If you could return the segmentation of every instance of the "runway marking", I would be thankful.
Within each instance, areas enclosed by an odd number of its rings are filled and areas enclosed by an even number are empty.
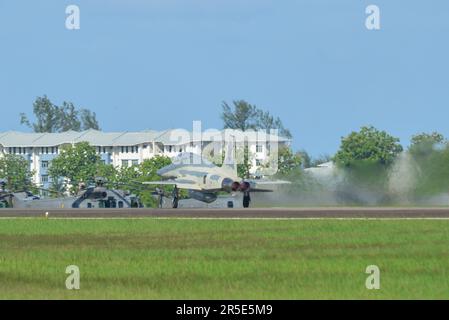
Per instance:
[[[238,220],[265,220],[269,221],[298,220],[340,220],[344,221],[357,220],[388,220],[392,221],[409,220],[449,220],[449,217],[377,217],[287,217],[283,218],[257,217],[228,217],[230,218],[222,217],[213,218],[215,217],[51,217],[47,218],[43,217],[0,217],[0,220],[34,220],[38,219],[47,220]]]

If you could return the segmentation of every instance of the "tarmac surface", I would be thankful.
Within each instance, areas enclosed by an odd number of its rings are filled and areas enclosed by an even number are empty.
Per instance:
[[[174,209],[47,209],[0,209],[0,218],[22,218],[45,217],[45,212],[48,212],[48,218],[205,218],[203,219],[224,218],[244,219],[255,218],[278,219],[299,218],[339,218],[343,219],[384,218],[389,218],[396,219],[400,218],[419,219],[423,218],[442,219],[449,219],[449,207],[415,207],[411,208],[407,207],[316,207],[312,208],[278,208],[216,209],[204,208],[196,209],[192,208]]]

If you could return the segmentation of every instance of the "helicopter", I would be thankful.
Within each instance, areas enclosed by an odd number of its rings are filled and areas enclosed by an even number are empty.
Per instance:
[[[83,183],[79,183],[79,191],[71,205],[72,208],[142,208],[143,205],[138,197],[126,191],[118,189],[111,189],[107,187],[107,179],[100,177],[96,177],[93,186],[87,186]]]
[[[6,189],[6,182],[0,180],[0,208],[35,208],[50,209],[73,208],[141,208],[143,206],[138,197],[120,189],[110,189],[106,187],[106,179],[100,177],[96,177],[93,185],[88,186],[84,183],[80,183],[78,193],[74,196],[66,196],[60,192],[50,190],[41,188],[36,188],[51,193],[57,193],[59,197],[53,198],[40,198],[29,191],[17,192],[11,192]]]
[[[35,200],[40,200],[40,197],[35,195],[31,192],[27,190],[19,191],[12,192],[12,191],[6,189],[6,187],[7,183],[5,179],[0,179],[0,208],[9,208],[14,207],[18,200],[23,201],[28,200],[26,201]]]

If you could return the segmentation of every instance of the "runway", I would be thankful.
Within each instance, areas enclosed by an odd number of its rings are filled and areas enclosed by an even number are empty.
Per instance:
[[[327,218],[344,219],[402,219],[420,219],[424,218],[439,219],[449,219],[449,208],[437,207],[430,208],[428,207],[413,208],[401,207],[317,207],[315,208],[258,208],[236,209],[125,209],[51,209],[47,210],[43,209],[0,209],[0,218],[34,218],[45,217],[45,213],[48,212],[48,218],[183,218],[224,219],[228,218],[237,219],[295,219],[323,219]]]

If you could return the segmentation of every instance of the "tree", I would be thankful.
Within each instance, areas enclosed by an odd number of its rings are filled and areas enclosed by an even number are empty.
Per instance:
[[[303,167],[304,168],[308,168],[313,166],[312,163],[312,159],[308,153],[308,152],[304,150],[301,150],[296,153],[301,157],[301,163]]]
[[[289,130],[284,127],[279,117],[275,118],[268,111],[264,111],[249,103],[243,100],[233,101],[233,109],[224,101],[222,105],[223,110],[221,116],[225,129],[232,129],[244,131],[251,130],[262,130],[279,129],[279,135],[291,138],[292,136]],[[240,149],[240,158],[241,160],[237,167],[238,176],[242,178],[249,178],[250,174],[250,170],[252,166],[250,160],[251,159],[249,149],[246,142]]]
[[[284,127],[279,117],[272,116],[268,111],[264,111],[249,103],[243,100],[235,100],[233,102],[234,110],[225,102],[222,103],[222,111],[221,118],[223,121],[225,129],[237,129],[242,131],[251,130],[261,130],[279,129],[279,135],[289,138],[292,138],[290,131]]]
[[[80,131],[81,127],[81,122],[79,119],[79,110],[78,112],[72,102],[63,102],[63,106],[57,109],[58,116],[57,121],[59,122],[57,130],[63,132],[71,130]]]
[[[284,127],[282,122],[280,118],[272,116],[268,111],[258,110],[257,109],[256,119],[257,123],[256,127],[258,128],[256,129],[263,129],[268,130],[273,129],[277,129],[279,135],[290,139],[292,138],[292,135],[290,131]]]
[[[243,148],[239,148],[236,153],[236,161],[238,158],[237,165],[237,174],[240,178],[245,179],[251,178],[250,177],[250,171],[252,167],[252,165],[250,159],[250,152],[249,148],[246,144]]]
[[[288,146],[283,146],[279,148],[278,153],[278,173],[282,175],[287,175],[291,173],[293,171],[297,169],[300,169],[301,165],[301,155],[298,153],[295,154]]]
[[[100,130],[100,127],[98,122],[96,118],[96,113],[86,109],[81,109],[80,113],[81,117],[82,127],[83,130],[90,130],[88,129]]]
[[[411,160],[417,169],[414,173],[416,177],[417,182],[413,189],[418,199],[424,197],[445,193],[449,190],[449,146],[444,136],[436,131],[431,133],[420,133],[412,136],[410,145],[408,150],[411,156]]]
[[[23,113],[20,114],[21,118],[20,124],[24,124],[33,129],[33,131],[38,133],[45,132],[57,132],[59,129],[59,115],[58,107],[51,102],[45,94],[43,97],[37,97],[33,105],[33,112],[36,119],[35,123],[31,124],[26,115]]]
[[[294,153],[290,147],[285,145],[281,145],[277,152],[277,156],[276,160],[272,154],[269,159],[262,167],[262,173],[266,169],[274,169],[273,164],[272,165],[274,159],[277,163],[277,170],[276,175],[287,178],[290,175],[295,171],[300,171],[302,163],[302,153],[298,152]]]
[[[157,155],[153,157],[145,160],[141,163],[140,168],[142,175],[141,181],[155,181],[160,180],[160,176],[157,173],[158,170],[161,169],[166,166],[170,165],[172,162],[170,158],[166,156],[161,155]]]
[[[154,188],[151,186],[147,186],[139,184],[146,181],[159,181],[160,177],[157,173],[158,170],[172,163],[171,159],[166,156],[157,155],[149,159],[144,160],[139,166],[134,166],[118,169],[118,178],[117,180],[120,184],[127,185],[128,190],[139,197],[142,203],[147,207],[156,207],[158,204],[158,199],[155,198],[153,194]],[[162,188],[166,194],[170,194],[173,188],[169,186]]]
[[[360,161],[366,161],[374,163],[386,164],[390,164],[394,159],[403,149],[399,143],[399,139],[389,135],[386,131],[381,131],[371,126],[367,127],[362,127],[359,132],[352,132],[346,137],[342,137],[340,148],[334,157],[334,161],[338,164],[348,166]]]
[[[222,105],[223,111],[221,117],[224,123],[224,128],[237,129],[244,131],[252,129],[254,130],[257,128],[257,124],[256,117],[258,112],[256,106],[250,104],[243,100],[237,100],[233,102],[234,110],[224,101]]]
[[[100,162],[96,167],[96,176],[104,178],[108,183],[113,184],[119,182],[119,170],[116,168],[111,164],[106,164],[100,161]]]
[[[413,135],[411,139],[411,143],[409,147],[409,151],[414,155],[428,155],[434,150],[436,145],[445,143],[446,141],[445,137],[441,134],[437,132],[429,133],[422,133]]]
[[[71,186],[72,184],[71,193],[76,193],[78,190],[78,183],[83,182],[85,183],[93,180],[97,174],[97,170],[101,164],[100,157],[96,154],[96,150],[86,142],[81,142],[74,145],[66,145],[62,147],[59,155],[51,163],[49,170],[49,174],[52,180],[63,178],[68,179]]]
[[[90,110],[84,109],[77,110],[73,103],[64,101],[61,107],[52,103],[48,97],[45,95],[42,97],[37,97],[33,105],[33,112],[36,122],[32,124],[25,113],[20,113],[20,123],[33,129],[34,132],[45,133],[62,132],[72,130],[76,131],[92,129],[100,130],[100,127],[96,118],[96,114]]]
[[[413,159],[418,168],[417,173],[417,184],[414,188],[415,193],[418,198],[441,194],[447,194],[449,187],[449,146],[445,144],[442,148],[434,149],[427,153],[412,153]]]
[[[13,192],[17,192],[26,190],[30,190],[33,186],[32,181],[33,172],[29,170],[30,165],[28,161],[23,158],[22,156],[13,154],[5,154],[0,157],[0,178],[1,178],[6,180],[6,189],[7,189]]]

